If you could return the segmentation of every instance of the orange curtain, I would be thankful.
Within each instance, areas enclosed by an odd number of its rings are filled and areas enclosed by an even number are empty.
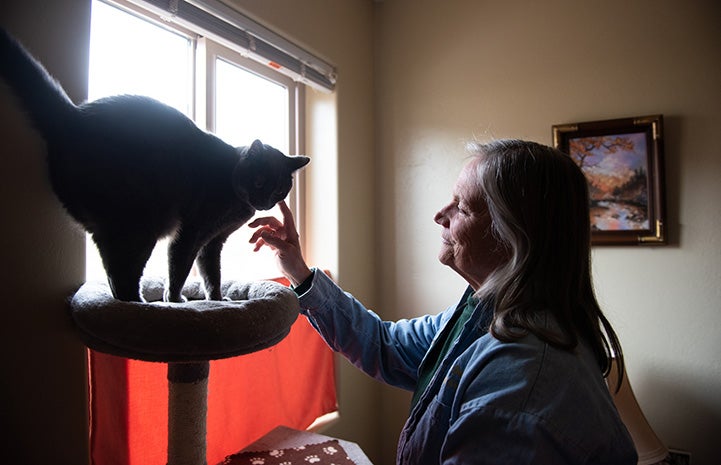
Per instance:
[[[299,316],[287,337],[273,347],[247,355],[211,362],[208,389],[207,464],[215,465],[279,425],[305,430],[317,417],[337,410],[333,354],[304,317]],[[89,350],[90,391],[91,463],[95,465],[162,465],[167,462],[168,385],[166,364],[131,360]]]

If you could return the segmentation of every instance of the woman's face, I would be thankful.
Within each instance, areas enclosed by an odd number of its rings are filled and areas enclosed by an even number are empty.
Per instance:
[[[502,263],[507,257],[503,247],[491,232],[491,219],[486,202],[480,192],[477,181],[477,165],[482,161],[474,157],[462,170],[454,187],[452,200],[435,215],[434,221],[443,227],[441,237],[442,241],[439,256],[440,262],[450,267],[463,277],[476,290],[482,285],[488,275]]]

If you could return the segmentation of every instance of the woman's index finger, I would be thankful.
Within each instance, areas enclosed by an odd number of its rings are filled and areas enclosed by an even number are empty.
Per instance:
[[[295,229],[293,214],[284,199],[278,203],[282,214],[284,226],[287,228],[289,227]]]

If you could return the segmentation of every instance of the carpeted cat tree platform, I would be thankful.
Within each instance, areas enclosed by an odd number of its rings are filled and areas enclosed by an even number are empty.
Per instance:
[[[114,299],[107,284],[85,283],[71,299],[71,313],[83,341],[91,350],[143,361],[163,362],[168,364],[169,409],[168,424],[168,465],[206,465],[206,428],[209,361],[247,354],[269,347],[279,342],[287,335],[299,312],[297,296],[291,289],[273,282],[223,283],[223,301],[206,301],[199,282],[185,285],[183,293],[189,300],[183,303],[167,303],[162,301],[164,282],[159,279],[142,281],[142,295],[146,302],[125,302]]]

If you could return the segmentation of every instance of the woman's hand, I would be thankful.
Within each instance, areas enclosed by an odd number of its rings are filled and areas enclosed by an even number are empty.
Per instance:
[[[283,275],[288,278],[293,286],[298,286],[312,274],[302,255],[299,240],[299,235],[296,229],[292,213],[284,200],[278,203],[283,219],[282,224],[277,218],[271,217],[258,218],[247,225],[252,228],[258,228],[251,237],[249,242],[255,244],[254,251],[257,251],[264,246],[268,246],[275,252],[276,260]]]

